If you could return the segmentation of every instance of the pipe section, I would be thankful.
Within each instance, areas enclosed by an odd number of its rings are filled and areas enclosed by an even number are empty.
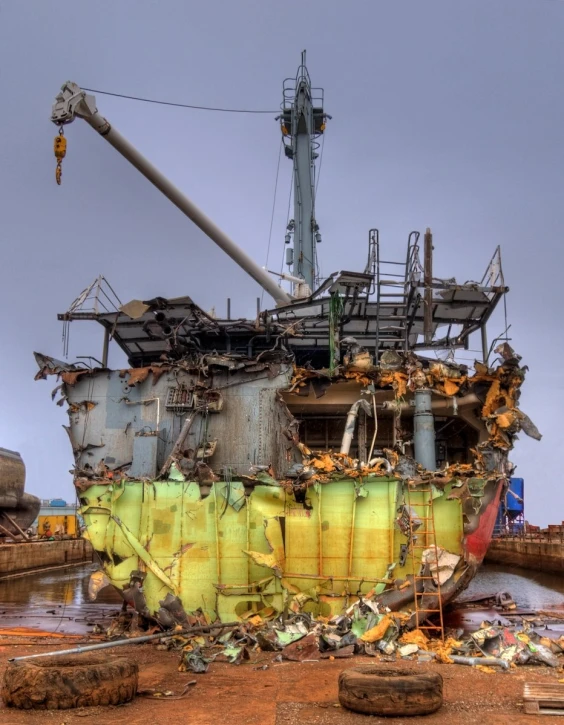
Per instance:
[[[474,392],[461,397],[454,396],[442,397],[431,402],[431,410],[447,413],[451,410],[453,414],[457,414],[459,408],[469,405],[483,404]],[[382,405],[382,409],[389,410],[398,410],[405,411],[413,409],[411,402],[396,402],[394,399],[389,401],[383,401]]]
[[[351,407],[347,416],[346,424],[341,446],[340,453],[348,456],[354,435],[356,420],[358,416],[359,409],[361,408],[365,411],[367,415],[372,416],[372,411],[370,405],[365,399],[358,399]]]
[[[499,666],[506,670],[508,670],[510,666],[509,662],[501,658],[487,657],[476,657],[449,655],[449,657],[454,663],[472,666],[480,665],[489,666]]]
[[[134,644],[138,644],[168,637],[199,632],[206,632],[216,629],[234,628],[240,626],[241,621],[222,624],[201,625],[178,630],[163,631],[156,634],[107,642],[64,650],[45,652],[8,659],[9,662],[15,662],[42,657],[47,657],[76,654],[127,645]]]
[[[391,464],[388,460],[382,457],[376,457],[369,460],[367,465],[370,469],[379,463],[385,464],[387,474],[392,475],[393,471]]]
[[[427,389],[420,389],[415,391],[414,434],[414,448],[415,460],[423,466],[428,471],[436,471],[435,437],[434,418],[432,410],[431,397],[431,390]]]

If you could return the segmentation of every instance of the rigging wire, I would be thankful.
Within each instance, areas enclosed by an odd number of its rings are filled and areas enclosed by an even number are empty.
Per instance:
[[[290,219],[290,213],[292,197],[293,185],[293,175],[290,180],[290,189],[288,201],[287,216],[286,227],[288,226]],[[285,249],[287,248],[283,245],[282,257],[280,269],[280,273],[284,272],[283,271],[285,256]]]
[[[509,328],[508,321],[507,298],[507,296],[505,293],[503,296],[504,313],[505,331],[505,339],[507,343],[509,340],[507,333]]]
[[[64,619],[66,614],[67,604],[71,590],[71,577],[72,571],[70,566],[67,569],[66,579],[64,589],[63,598],[64,602],[62,611],[60,615],[59,621],[55,629],[51,631],[51,635],[57,633]]]
[[[319,158],[319,164],[315,186],[315,199],[316,197],[319,184],[320,176],[322,165],[324,146],[325,138],[325,131],[322,137],[321,148]]]
[[[119,93],[111,92],[95,89],[83,88],[83,90],[93,93],[149,103],[198,110],[232,113],[261,114],[270,114],[279,113],[279,111],[251,109],[239,109],[219,107],[212,107],[159,100],[142,97],[133,96]]]
[[[283,140],[281,139],[278,158],[274,190],[274,194],[271,217],[267,249],[265,265],[265,268],[268,268],[268,264],[271,245],[272,233],[276,206],[277,194],[279,175],[283,144]],[[260,304],[262,309],[264,293],[264,289],[261,294],[261,300]]]
[[[315,214],[315,210],[317,195],[318,188],[319,184],[322,165],[324,147],[325,139],[325,133],[324,131],[321,142],[321,147],[319,155],[319,165],[316,171],[316,176],[314,184],[313,204],[314,208],[314,216]],[[321,277],[321,269],[319,264],[318,255],[314,252],[315,260],[315,278],[316,284],[319,284]]]

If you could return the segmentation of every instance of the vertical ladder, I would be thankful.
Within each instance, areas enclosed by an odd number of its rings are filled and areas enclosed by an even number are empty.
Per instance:
[[[433,491],[431,487],[413,490],[407,484],[407,502],[409,517],[409,527],[413,574],[414,601],[417,627],[422,630],[434,631],[444,641],[444,630],[441,592],[439,574],[439,552],[436,540],[433,500]],[[420,557],[424,549],[430,549],[434,552],[434,556],[437,568],[436,574],[437,578],[436,591],[425,591],[425,586],[428,581],[435,582],[431,573],[424,574],[424,567]],[[431,608],[425,605],[424,597],[438,597],[438,608]],[[427,621],[431,615],[438,615],[439,624],[433,624]],[[421,494],[422,498],[421,502],[412,500],[415,494]],[[423,592],[418,591],[419,582],[423,582]],[[422,523],[417,525],[414,520],[415,516]]]
[[[412,278],[412,273],[418,253],[419,232],[413,232],[409,235],[406,262],[399,262],[380,259],[379,238],[377,230],[370,230],[369,243],[374,250],[375,266],[375,284],[377,311],[376,328],[376,357],[379,358],[381,349],[390,348],[404,351],[408,350],[409,333],[417,305],[414,306],[415,289]]]

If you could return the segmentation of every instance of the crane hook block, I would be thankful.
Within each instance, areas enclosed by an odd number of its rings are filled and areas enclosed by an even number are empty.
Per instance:
[[[64,158],[66,154],[66,150],[67,142],[65,137],[61,135],[57,135],[54,140],[54,153],[57,160],[59,162]]]
[[[63,134],[62,125],[58,134],[54,140],[54,152],[56,159],[56,181],[57,185],[61,185],[62,169],[62,161],[66,154],[67,141]]]

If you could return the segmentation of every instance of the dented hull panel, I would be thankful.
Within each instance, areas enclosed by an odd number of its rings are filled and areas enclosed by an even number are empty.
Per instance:
[[[2,448],[0,448],[0,540],[7,536],[9,540],[18,537],[30,527],[38,515],[41,503],[39,498],[24,491],[25,485],[26,471],[24,463],[19,453]]]
[[[281,487],[257,485],[247,498],[241,482],[215,482],[206,498],[201,497],[198,483],[176,481],[126,482],[90,487],[82,496],[82,510],[88,536],[110,580],[118,589],[128,590],[132,571],[146,569],[143,591],[147,609],[154,614],[169,593],[179,597],[186,612],[201,610],[211,617],[230,622],[250,610],[272,608],[279,614],[286,607],[327,617],[338,613],[361,595],[390,584],[389,565],[398,560],[401,545],[408,539],[394,524],[395,513],[405,496],[404,486],[398,479],[381,479],[364,482],[365,495],[359,497],[356,482],[347,479],[310,489],[303,504]],[[442,498],[435,508],[437,545],[462,557],[464,536],[460,501]],[[402,580],[415,572],[411,558],[394,571],[394,580]]]

